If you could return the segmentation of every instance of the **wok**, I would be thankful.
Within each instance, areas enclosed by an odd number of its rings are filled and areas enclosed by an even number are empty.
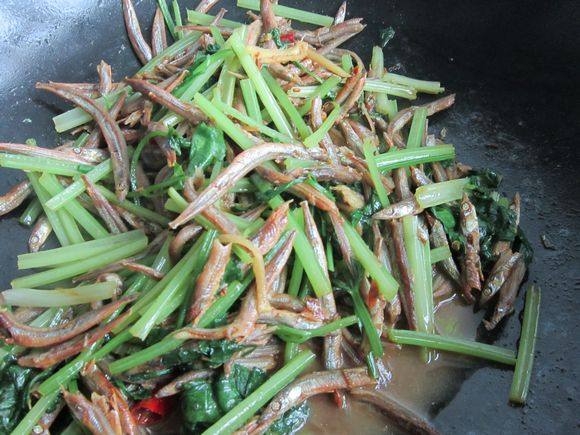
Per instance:
[[[580,3],[563,1],[547,2],[520,1],[498,2],[351,0],[348,15],[363,16],[369,27],[350,46],[368,57],[382,27],[392,25],[397,34],[384,51],[387,65],[397,65],[402,73],[415,77],[439,80],[458,95],[456,106],[431,121],[435,128],[447,127],[449,142],[457,146],[459,159],[474,166],[494,168],[506,176],[503,187],[508,195],[520,190],[523,198],[522,225],[536,251],[528,281],[538,283],[544,291],[536,358],[528,405],[521,409],[508,406],[507,399],[512,372],[489,366],[464,373],[464,380],[451,389],[444,402],[433,403],[429,414],[442,433],[494,434],[499,433],[572,433],[578,430],[579,292],[580,205],[578,201],[580,153],[578,145],[580,110],[580,92],[576,82],[580,60]],[[34,82],[53,80],[74,82],[95,81],[95,67],[102,58],[112,65],[116,80],[136,70],[137,64],[127,40],[119,0],[35,0],[28,2],[4,0],[0,3],[0,105],[3,109],[0,136],[1,140],[19,142],[33,136],[43,147],[59,141],[50,118],[65,105],[34,89]],[[15,254],[26,250],[28,230],[17,225],[17,213],[0,220],[1,259],[0,286],[5,289],[16,272]],[[495,335],[496,343],[514,348],[520,329],[517,313]],[[286,2],[316,12],[333,13],[341,2],[337,0]],[[147,28],[154,13],[154,0],[135,1],[143,26]],[[21,175],[3,169],[0,173],[0,191],[6,191]],[[242,17],[231,1],[221,1],[235,19]],[[543,248],[540,239],[545,234],[556,250]],[[523,307],[520,296],[515,313]],[[181,4],[191,7],[189,0]]]

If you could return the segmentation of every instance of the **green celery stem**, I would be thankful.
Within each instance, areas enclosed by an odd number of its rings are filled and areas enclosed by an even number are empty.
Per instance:
[[[315,358],[315,354],[308,350],[304,350],[298,354],[252,393],[227,413],[203,433],[205,435],[220,435],[230,434],[239,428],[280,391],[290,383],[312,363]]]
[[[515,353],[508,349],[464,339],[458,338],[438,336],[438,335],[415,331],[391,329],[388,332],[389,340],[397,344],[403,344],[426,347],[438,350],[462,354],[492,361],[508,365],[516,365],[516,360]]]
[[[527,292],[526,296],[522,327],[518,350],[518,354],[515,366],[514,376],[510,391],[509,398],[510,402],[519,405],[525,404],[529,388],[531,378],[535,349],[536,338],[538,333],[538,326],[541,297],[541,290],[533,285]]]

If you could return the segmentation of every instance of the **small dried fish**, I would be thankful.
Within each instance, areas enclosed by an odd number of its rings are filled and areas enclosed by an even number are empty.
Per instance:
[[[195,125],[207,120],[206,116],[197,108],[180,100],[164,89],[145,80],[130,78],[126,78],[125,82],[132,87],[135,91],[139,92],[156,103],[160,104],[173,112],[186,119]]]
[[[346,14],[347,3],[348,2],[344,1],[343,2],[339,8],[335,16],[334,23],[335,25],[344,22]]]
[[[267,254],[275,245],[283,234],[288,222],[289,202],[285,202],[273,211],[264,224],[250,240],[258,249],[262,255]]]
[[[81,108],[90,115],[97,123],[108,145],[109,150],[113,167],[113,172],[115,183],[115,188],[118,198],[122,200],[125,198],[129,188],[129,161],[126,143],[123,135],[120,129],[116,123],[106,111],[95,101],[90,99],[85,96],[74,91],[67,90],[53,83],[37,83],[36,87],[53,93],[72,102]]]
[[[154,269],[148,266],[124,260],[121,263],[122,266],[129,270],[140,273],[151,278],[156,280],[160,280],[164,278],[165,274]]]
[[[6,143],[0,143],[0,151],[11,153],[44,158],[50,158],[67,162],[88,165],[94,165],[95,162],[81,156],[82,152],[80,149],[78,153],[72,152],[72,153],[62,149],[60,150],[44,148],[36,146],[32,146],[24,144]]]
[[[128,230],[118,212],[109,202],[89,178],[83,175],[81,177],[86,187],[86,191],[92,200],[93,204],[99,215],[112,233],[117,234],[129,231]]]
[[[70,321],[64,324],[54,328],[40,328],[31,326],[17,322],[12,313],[4,309],[0,310],[0,323],[11,333],[11,338],[5,341],[28,347],[43,347],[65,342],[65,341],[78,335],[94,326],[99,324],[117,310],[135,299],[135,297],[125,297],[109,304],[98,310],[92,311],[82,314]]]
[[[24,201],[32,192],[32,188],[29,181],[23,181],[10,189],[10,191],[5,194],[0,196],[0,217],[12,211],[21,205]]]
[[[483,276],[479,254],[479,242],[480,236],[477,216],[475,208],[465,193],[461,202],[460,225],[462,233],[466,240],[463,261],[462,276],[463,280],[462,293],[468,303],[474,303],[475,299],[473,292],[474,290],[479,292],[481,289],[481,283]]]
[[[286,174],[295,178],[300,178],[309,175],[320,182],[332,182],[344,184],[351,184],[359,182],[363,179],[363,175],[357,170],[347,166],[338,165],[325,165],[321,166],[317,166],[310,168],[296,168]]]
[[[213,242],[208,259],[204,267],[197,280],[193,297],[193,303],[189,309],[187,317],[187,321],[196,323],[195,321],[207,308],[212,303],[219,288],[227,265],[230,259],[232,247],[232,244],[223,245],[217,240]]]
[[[427,213],[427,220],[431,229],[430,238],[431,242],[435,248],[449,246],[446,233],[442,223],[438,220],[433,218]],[[457,286],[462,287],[462,281],[460,273],[452,257],[439,262],[438,265],[454,282]]]
[[[133,4],[131,0],[122,0],[124,18],[127,31],[132,47],[142,64],[145,64],[151,60],[152,56],[151,48],[143,36]]]
[[[296,406],[314,395],[331,392],[338,389],[351,390],[358,387],[369,386],[375,385],[376,381],[368,375],[366,367],[338,370],[331,370],[319,372],[314,372],[303,376],[289,385],[276,395],[265,409],[257,421],[249,423],[242,431],[251,434],[261,434],[267,431],[271,424],[279,418],[289,409]]]
[[[220,233],[225,234],[240,234],[237,227],[216,205],[209,205],[206,209],[201,212],[202,216],[211,222]],[[184,193],[188,202],[194,202],[198,196],[198,195],[194,188],[195,178],[188,178],[184,185]]]
[[[526,273],[526,266],[523,257],[520,257],[516,262],[512,268],[511,272],[503,285],[499,291],[499,298],[492,316],[490,320],[483,320],[483,324],[487,330],[493,330],[502,319],[513,312],[514,308],[513,305],[515,301],[518,291]]]
[[[394,220],[388,221],[392,237],[396,263],[402,283],[400,287],[400,296],[403,309],[410,330],[416,330],[416,319],[413,307],[414,307],[412,287],[412,282],[413,278],[409,264],[404,241],[402,224],[400,220]]]
[[[167,38],[165,22],[160,8],[158,7],[155,14],[152,27],[152,44],[151,42],[152,54],[153,56],[157,56],[167,48]]]
[[[199,380],[210,379],[213,375],[213,370],[192,370],[181,375],[176,378],[169,383],[164,386],[155,393],[155,397],[160,398],[172,396],[180,393],[184,386],[194,381]]]
[[[41,353],[34,353],[18,358],[18,365],[25,367],[32,367],[46,369],[65,360],[70,357],[76,355],[102,338],[122,322],[131,314],[130,310],[117,318],[90,331],[80,336],[53,346],[46,351]],[[109,304],[107,307],[113,305]]]
[[[310,119],[312,127],[315,130],[319,129],[323,123],[322,114],[322,99],[317,96],[312,102],[310,113]],[[321,147],[326,151],[332,164],[336,166],[339,164],[336,147],[334,145],[329,135],[325,134],[322,139],[320,143]]]
[[[424,211],[417,202],[414,196],[412,196],[407,199],[401,201],[397,203],[392,204],[386,208],[376,213],[372,217],[373,219],[382,220],[396,219],[408,216],[420,214]]]
[[[301,146],[292,144],[269,143],[265,143],[253,147],[237,155],[230,165],[222,171],[196,199],[196,200],[189,204],[186,210],[170,223],[170,227],[174,229],[192,219],[210,204],[214,203],[250,171],[264,162],[270,160],[281,158],[292,158],[309,160],[313,158],[323,158],[319,151],[313,149],[309,150]]]
[[[483,306],[488,303],[491,298],[498,292],[505,282],[515,265],[522,256],[519,252],[514,253],[508,248],[507,250],[503,251],[494,265],[487,278],[482,289],[479,305]]]
[[[124,435],[136,435],[142,433],[140,428],[132,414],[128,403],[117,387],[114,386],[111,382],[99,368],[94,361],[91,361],[84,366],[81,372],[82,379],[87,385],[92,392],[107,397],[109,401],[114,401],[119,413],[121,427]]]
[[[50,428],[51,426],[57,418],[64,407],[66,403],[62,400],[58,400],[58,402],[54,405],[54,409],[44,414],[33,428],[32,433],[35,435],[50,435]]]
[[[192,240],[201,233],[203,229],[200,225],[196,224],[192,224],[182,227],[171,242],[170,241],[169,250],[170,257],[175,265],[180,258],[185,244]]]
[[[107,417],[103,411],[92,402],[87,399],[82,393],[70,393],[64,389],[62,393],[65,401],[75,418],[94,435],[109,434],[116,434]]]
[[[100,63],[97,67],[99,78],[99,93],[103,96],[109,94],[113,90],[112,71],[110,65],[105,62],[102,59]]]

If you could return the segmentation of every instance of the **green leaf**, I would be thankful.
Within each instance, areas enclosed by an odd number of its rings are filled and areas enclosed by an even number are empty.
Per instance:
[[[393,39],[395,35],[395,31],[392,26],[389,26],[389,27],[381,29],[380,31],[380,35],[381,45],[383,48]]]
[[[222,414],[215,397],[211,382],[209,381],[197,381],[189,384],[184,387],[184,391],[181,396],[182,413],[185,426],[193,432],[198,424],[211,424],[215,422],[220,418]]]
[[[310,407],[307,402],[303,402],[302,404],[290,409],[279,419],[274,422],[266,433],[268,435],[287,435],[296,433],[304,426],[310,415]]]
[[[182,347],[166,354],[162,358],[162,365],[169,367],[187,365],[202,359],[211,367],[217,367],[228,361],[235,352],[243,348],[244,346],[235,342],[226,340],[214,340],[210,341],[202,340],[195,343],[195,345],[190,347]]]
[[[492,170],[482,170],[480,171],[472,171],[469,176],[468,193],[477,213],[480,236],[480,254],[484,272],[488,271],[496,260],[493,250],[494,245],[500,241],[512,242],[514,250],[522,253],[528,265],[533,256],[533,251],[522,230],[516,226],[517,217],[515,212],[511,209],[509,200],[498,191],[502,180],[502,176]],[[454,251],[461,251],[465,244],[465,239],[461,233],[459,219],[459,207],[455,205],[442,205],[430,209],[434,216],[441,221]]]
[[[222,131],[212,126],[209,126],[202,122],[196,129],[192,137],[187,172],[188,175],[192,175],[197,168],[205,169],[213,160],[220,162],[224,160],[226,151],[226,147]]]
[[[256,199],[260,202],[267,202],[276,196],[286,191],[296,184],[302,183],[305,179],[305,177],[301,177],[294,179],[288,183],[282,184],[264,192],[258,192],[256,195]]]
[[[234,364],[229,374],[222,373],[215,381],[208,380],[191,382],[185,387],[181,397],[183,415],[186,428],[193,432],[199,425],[204,427],[216,421],[233,408],[254,391],[267,379],[267,374],[262,370],[254,368],[250,369],[239,365]]]
[[[359,223],[364,226],[370,224],[371,216],[383,208],[377,194],[373,192],[371,197],[364,207],[355,211],[351,215],[351,221],[352,225],[356,227]]]
[[[126,398],[133,401],[137,401],[149,398],[153,396],[154,390],[153,388],[149,389],[140,384],[125,383],[119,380],[115,380],[114,382],[117,387]]]
[[[262,370],[253,368],[251,369],[238,365],[234,365],[228,376],[224,372],[216,382],[215,387],[217,400],[224,414],[229,411],[261,385],[267,378],[267,374]]]
[[[22,416],[29,410],[27,405],[29,389],[33,379],[40,372],[37,370],[18,366],[14,357],[9,354],[4,357],[2,367],[0,374],[0,434],[9,433],[16,427]]]

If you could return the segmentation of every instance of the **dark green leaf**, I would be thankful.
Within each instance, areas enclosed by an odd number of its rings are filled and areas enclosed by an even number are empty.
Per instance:
[[[182,347],[174,351],[168,353],[162,357],[162,364],[168,367],[187,365],[202,359],[211,367],[216,367],[221,365],[230,359],[233,353],[243,348],[244,346],[232,341],[224,340],[218,340],[208,341],[202,340],[189,347]]]
[[[213,54],[219,51],[221,47],[220,46],[219,44],[210,44],[206,47],[205,52],[208,54]]]
[[[214,381],[195,381],[186,386],[182,395],[182,410],[186,427],[190,430],[194,430],[198,424],[204,426],[214,422],[233,408],[254,391],[266,380],[267,374],[259,369],[251,369],[238,365],[233,365],[231,371],[227,376],[224,372]]]
[[[174,129],[169,131],[168,138],[168,143],[171,148],[175,151],[177,156],[182,156],[182,148],[191,148],[191,141],[179,135]]]
[[[392,26],[389,26],[389,27],[381,29],[380,31],[380,35],[381,45],[383,48],[393,39],[395,35],[395,31]]]
[[[377,195],[373,192],[371,197],[364,207],[355,211],[351,215],[351,222],[353,226],[357,226],[358,224],[365,225],[369,224],[372,215],[382,209],[382,206],[379,199]]]
[[[225,340],[216,340],[212,341],[199,341],[199,350],[204,360],[211,367],[217,367],[228,361],[235,352],[244,348],[245,346],[233,341]]]
[[[290,409],[279,419],[274,422],[266,433],[268,435],[287,435],[296,433],[302,428],[308,419],[310,414],[310,407],[307,402],[303,402],[302,404]]]
[[[185,426],[193,431],[197,424],[211,424],[215,422],[220,418],[222,414],[216,401],[211,382],[209,381],[197,381],[189,384],[184,387],[184,391],[181,396],[182,413]]]
[[[143,343],[144,347],[148,347],[160,341],[171,332],[174,330],[172,328],[158,327],[152,329]]]
[[[478,220],[480,236],[480,254],[483,268],[486,273],[496,260],[493,250],[494,245],[500,241],[512,242],[514,250],[522,252],[527,263],[531,261],[533,254],[531,247],[521,230],[516,225],[517,217],[515,212],[511,209],[509,200],[498,191],[502,180],[502,176],[492,170],[483,170],[481,171],[471,171],[469,178],[469,197],[476,210]],[[430,209],[434,216],[442,222],[452,247],[456,251],[462,250],[466,241],[461,233],[459,221],[459,208],[454,205],[443,205]]]
[[[224,413],[229,411],[261,385],[267,378],[266,372],[256,368],[250,369],[240,365],[234,365],[228,375],[222,373],[215,384],[216,397],[221,409]]]
[[[226,267],[225,272],[223,278],[223,282],[230,283],[234,281],[240,281],[243,277],[242,269],[239,261],[232,259]]]
[[[223,133],[213,126],[209,126],[202,122],[196,129],[192,137],[187,174],[192,176],[197,168],[205,169],[213,160],[222,162],[225,156],[226,148]]]
[[[115,380],[114,382],[117,387],[126,398],[133,401],[137,401],[149,398],[153,396],[154,389],[145,388],[142,384],[137,384],[125,383],[119,380]]]
[[[29,390],[32,380],[40,372],[34,369],[21,367],[16,364],[15,358],[11,355],[7,355],[4,359],[2,371],[0,373],[0,433],[11,433],[22,417],[28,410],[27,403]]]
[[[258,192],[256,195],[256,199],[260,202],[267,202],[274,197],[282,193],[291,188],[291,187],[304,181],[305,180],[304,176],[293,180],[287,183],[278,186],[274,188],[264,192]]]

